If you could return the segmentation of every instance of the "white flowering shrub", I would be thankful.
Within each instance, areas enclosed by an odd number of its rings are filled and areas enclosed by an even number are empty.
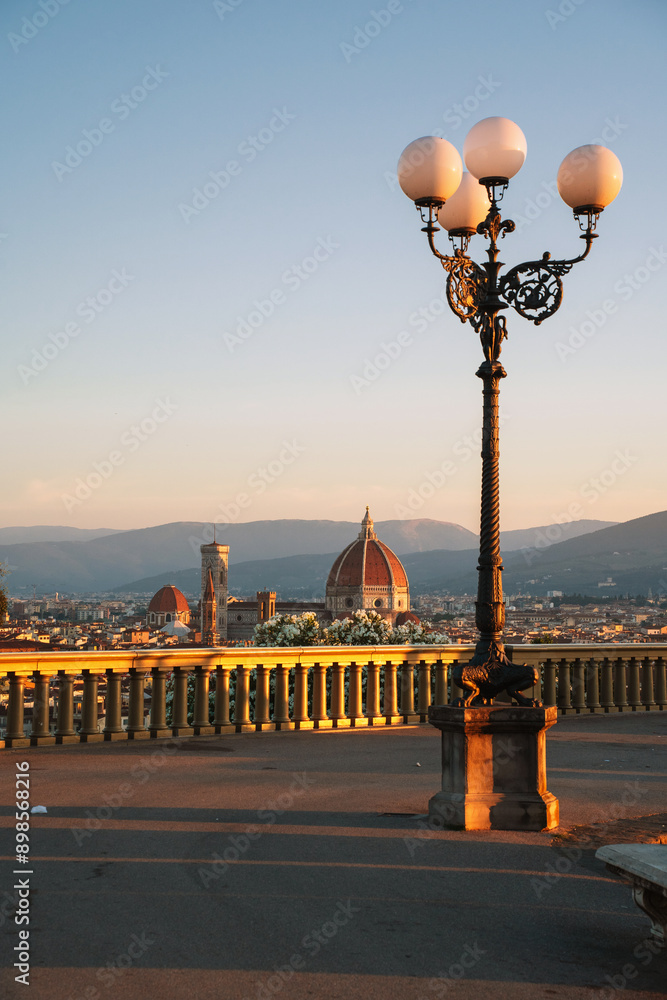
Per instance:
[[[392,628],[390,623],[375,611],[367,612],[358,609],[352,616],[341,620],[335,620],[328,628],[324,629],[324,644],[329,645],[382,645],[391,643]]]
[[[390,643],[395,645],[406,644],[422,645],[427,644],[439,645],[450,643],[450,638],[444,633],[425,630],[423,623],[408,622],[393,629]]]
[[[255,646],[371,645],[422,644],[447,644],[450,640],[445,633],[427,631],[422,624],[411,622],[392,628],[391,624],[377,612],[358,610],[350,617],[334,621],[327,627],[321,626],[314,612],[305,612],[300,615],[276,615],[272,618],[255,626]]]
[[[319,622],[314,612],[305,612],[300,615],[288,615],[278,614],[265,622],[258,623],[254,628],[255,645],[264,647],[275,646],[312,646],[321,644],[322,640]]]

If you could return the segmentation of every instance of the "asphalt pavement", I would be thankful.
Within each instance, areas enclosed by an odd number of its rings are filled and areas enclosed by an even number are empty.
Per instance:
[[[430,726],[252,734],[37,748],[0,753],[2,853],[0,894],[1,994],[7,1000],[94,1000],[172,997],[193,1000],[307,1000],[431,1000],[481,997],[526,1000],[624,997],[651,1000],[667,996],[667,953],[649,944],[649,920],[633,903],[630,891],[593,856],[600,841],[656,839],[664,813],[667,834],[667,712],[560,717],[547,742],[548,789],[560,799],[560,830],[542,833],[437,831],[426,823],[427,802],[440,783],[440,734]],[[46,815],[31,815],[29,865],[15,861],[14,798],[16,762],[29,764],[31,806],[45,805]],[[29,957],[28,990],[12,963],[27,953]]]

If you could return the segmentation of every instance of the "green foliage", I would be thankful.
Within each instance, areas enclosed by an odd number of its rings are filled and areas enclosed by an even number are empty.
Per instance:
[[[544,634],[543,635],[537,636],[531,639],[531,644],[554,644],[555,640],[552,634]]]

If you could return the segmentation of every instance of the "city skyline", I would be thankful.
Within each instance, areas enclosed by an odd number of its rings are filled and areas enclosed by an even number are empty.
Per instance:
[[[507,268],[550,250],[555,258],[578,254],[578,227],[554,188],[559,163],[572,148],[595,140],[613,149],[624,167],[624,183],[617,200],[601,215],[591,257],[566,277],[560,312],[537,328],[512,313],[502,359],[508,374],[501,391],[501,494],[503,531],[581,518],[622,522],[666,508],[657,402],[661,384],[660,276],[667,259],[661,228],[661,191],[654,165],[662,149],[661,69],[666,13],[657,0],[626,7],[614,0],[601,13],[593,3],[497,6],[383,1],[375,7],[353,0],[316,9],[302,0],[282,10],[264,0],[208,1],[185,10],[178,1],[81,5],[15,0],[0,12],[5,51],[0,78],[13,99],[5,105],[7,199],[0,225],[0,249],[6,280],[3,320],[6,484],[0,514],[2,525],[45,524],[129,529],[178,521],[235,522],[287,518],[355,520],[368,503],[376,521],[430,517],[478,531],[481,403],[478,338],[449,312],[443,298],[445,276],[426,246],[414,208],[397,186],[395,165],[404,146],[422,134],[442,134],[461,150],[468,127],[484,117],[501,114],[518,122],[528,139],[528,156],[500,208],[518,227],[500,246]],[[469,251],[480,261],[484,242],[477,236]]]

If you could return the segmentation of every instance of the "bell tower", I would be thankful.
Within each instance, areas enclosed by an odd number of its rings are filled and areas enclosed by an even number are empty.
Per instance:
[[[201,631],[202,643],[211,646],[217,646],[219,643],[219,637],[217,629],[217,603],[213,581],[212,572],[210,567],[207,572],[207,581],[205,590],[201,605]]]
[[[202,630],[203,634],[203,620],[208,580],[210,572],[216,607],[216,618],[214,630],[220,640],[227,638],[228,567],[229,551],[229,546],[214,542],[200,546],[201,558],[201,586]]]

